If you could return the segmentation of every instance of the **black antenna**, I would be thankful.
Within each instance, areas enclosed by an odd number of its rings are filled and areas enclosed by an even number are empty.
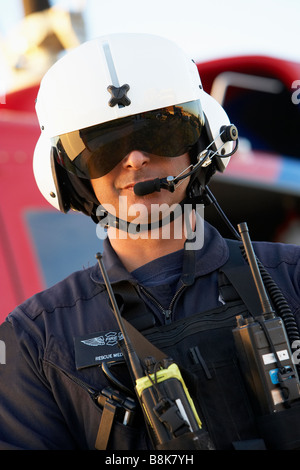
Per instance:
[[[139,357],[137,355],[133,347],[123,323],[119,308],[113,291],[103,262],[101,253],[97,252],[96,255],[103,278],[112,304],[113,310],[121,332],[123,336],[126,350],[132,370],[135,379],[141,378],[145,375],[141,366]]]
[[[249,234],[247,223],[243,221],[243,223],[238,224],[238,229],[241,236],[246,255],[252,274],[256,287],[259,297],[263,313],[263,315],[268,315],[274,313],[271,306],[262,278],[258,265],[256,257],[253,249]]]
[[[205,192],[208,197],[210,203],[212,203],[220,216],[227,226],[237,240],[241,240],[241,237],[229,220],[225,213],[222,209],[217,200],[208,186],[206,184],[205,188]]]

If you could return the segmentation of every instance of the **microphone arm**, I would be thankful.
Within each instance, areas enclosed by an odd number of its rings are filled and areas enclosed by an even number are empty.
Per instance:
[[[202,166],[206,166],[205,163],[208,159],[208,164],[210,163],[213,155],[210,157],[213,152],[210,150],[204,150],[198,157],[199,161],[194,165],[190,165],[182,171],[179,175],[175,176],[169,176],[161,179],[157,178],[150,180],[136,183],[134,186],[134,193],[139,196],[144,196],[151,193],[156,192],[160,192],[161,189],[165,189],[171,192],[174,192],[179,182],[191,175],[196,171]],[[189,168],[193,168],[187,173],[185,173]]]

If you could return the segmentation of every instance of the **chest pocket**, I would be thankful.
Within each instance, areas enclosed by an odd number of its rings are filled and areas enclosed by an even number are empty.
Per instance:
[[[144,334],[146,338],[174,360],[180,366],[185,381],[198,409],[200,415],[217,449],[232,449],[234,441],[251,440],[257,437],[253,416],[238,363],[232,330],[236,325],[236,316],[246,312],[244,304],[240,301],[234,301],[217,309],[203,313],[197,314],[165,326],[156,327]]]

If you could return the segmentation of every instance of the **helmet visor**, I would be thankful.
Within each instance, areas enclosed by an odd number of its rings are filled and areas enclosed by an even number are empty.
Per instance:
[[[102,177],[109,172],[129,153],[134,150],[139,150],[151,154],[164,157],[176,157],[188,152],[199,139],[204,122],[200,101],[199,100],[146,112],[123,118],[60,135],[51,139],[53,145],[57,150],[57,160],[64,168],[80,177],[91,179]]]

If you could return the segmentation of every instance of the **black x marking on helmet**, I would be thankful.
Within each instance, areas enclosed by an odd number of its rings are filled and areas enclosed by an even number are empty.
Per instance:
[[[126,95],[128,91],[130,88],[128,84],[124,84],[124,85],[120,87],[116,87],[112,85],[108,86],[107,89],[111,94],[111,98],[108,103],[110,107],[114,107],[117,104],[122,106],[126,106],[130,105],[131,101],[130,100]]]

